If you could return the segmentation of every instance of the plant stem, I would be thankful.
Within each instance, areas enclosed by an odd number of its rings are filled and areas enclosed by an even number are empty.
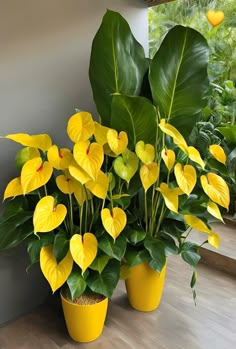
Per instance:
[[[146,233],[148,230],[148,219],[147,204],[147,197],[146,192],[145,190],[144,197],[144,202],[145,216],[145,221]]]
[[[83,213],[83,208],[84,204],[82,204],[82,206],[80,208],[80,233],[82,236],[82,227]]]
[[[70,193],[69,195],[69,200],[70,216],[70,234],[73,235],[73,212],[72,197]]]
[[[166,210],[165,203],[163,202],[160,216],[158,220],[158,222],[155,233],[155,237],[158,237],[160,232],[159,231],[164,215]]]
[[[46,185],[44,185],[45,195],[46,197],[48,195]]]

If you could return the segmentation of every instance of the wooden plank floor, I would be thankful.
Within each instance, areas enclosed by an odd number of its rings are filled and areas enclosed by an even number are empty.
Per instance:
[[[86,349],[236,349],[236,279],[226,274],[212,270],[202,263],[199,268],[199,275],[197,289],[197,307],[193,304],[189,283],[191,272],[190,268],[179,259],[171,257],[168,262],[167,277],[162,302],[158,310],[150,313],[143,313],[133,310],[128,303],[123,282],[120,283],[115,294],[110,302],[108,314],[103,334],[98,340],[87,344],[80,344],[72,341],[67,334],[62,316],[59,310],[54,307],[41,306],[31,313],[20,318],[0,329],[0,349],[71,349],[75,348]]]

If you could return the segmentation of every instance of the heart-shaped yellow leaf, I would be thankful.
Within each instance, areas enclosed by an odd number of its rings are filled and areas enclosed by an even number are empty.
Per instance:
[[[80,188],[81,184],[82,183],[80,183],[67,173],[64,175],[60,175],[56,177],[56,183],[59,189],[65,194],[72,194]]]
[[[79,234],[77,234],[73,235],[70,241],[70,249],[72,257],[75,262],[82,270],[82,275],[86,270],[92,263],[96,257],[97,253],[98,243],[96,238],[93,234],[89,233],[85,233],[83,236]]]
[[[53,293],[64,284],[71,273],[73,265],[73,260],[69,250],[67,254],[63,259],[62,259],[60,263],[57,263],[56,259],[53,253],[53,245],[48,245],[50,246],[43,247],[41,248],[40,255],[40,266],[43,274],[49,283],[53,292]]]
[[[161,193],[164,199],[166,205],[168,209],[176,213],[178,213],[178,207],[179,201],[178,196],[183,194],[182,190],[179,188],[169,188],[167,184],[165,183],[161,183],[159,188],[157,188]]]
[[[85,185],[86,188],[94,195],[99,198],[104,199],[106,198],[107,193],[109,185],[109,180],[105,173],[104,173],[101,171],[99,171],[96,181],[88,181]]]
[[[174,151],[170,149],[163,149],[161,153],[161,156],[169,172],[170,172],[173,167],[175,162],[176,156]]]
[[[178,162],[175,166],[174,171],[176,179],[178,185],[185,194],[190,195],[196,183],[197,179],[196,171],[194,167],[190,165],[185,165],[183,168],[182,165],[179,163]]]
[[[51,177],[53,170],[53,169],[49,162],[45,161],[44,164],[41,157],[38,157],[27,161],[24,165],[21,172],[21,183],[24,195],[37,189],[44,185],[48,182]]]
[[[69,119],[67,127],[67,132],[70,139],[75,143],[77,143],[81,141],[85,141],[89,139],[93,134],[95,129],[94,122],[90,113],[86,112],[80,112],[75,114]]]
[[[108,142],[107,139],[107,133],[109,130],[109,128],[102,125],[96,122],[94,122],[95,129],[94,134],[97,143],[104,145]]]
[[[218,161],[224,164],[225,166],[226,162],[226,155],[223,149],[220,145],[214,144],[209,147],[209,150],[213,157]]]
[[[145,190],[145,192],[156,182],[159,176],[159,168],[157,164],[157,163],[152,162],[154,163],[144,164],[142,165],[140,169],[140,177],[143,187]]]
[[[224,19],[224,13],[223,11],[219,11],[209,10],[207,13],[207,18],[210,24],[215,27],[216,26],[220,24]]]
[[[153,162],[155,158],[155,151],[154,146],[150,144],[146,144],[142,141],[138,141],[135,147],[135,151],[140,160],[145,164],[148,164]]]
[[[125,213],[121,208],[115,207],[111,212],[108,208],[104,208],[101,212],[101,215],[102,223],[105,229],[108,233],[108,234],[112,236],[114,240],[116,239],[125,227],[126,226],[127,218]]]
[[[217,205],[217,204],[211,201],[210,200],[207,206],[207,211],[213,216],[220,220],[224,223],[221,213],[218,206]]]
[[[122,153],[126,150],[128,143],[128,137],[126,133],[127,132],[122,131],[118,134],[117,130],[109,129],[107,133],[107,141],[110,148],[116,155],[118,155]]]
[[[119,177],[123,179],[128,183],[137,171],[139,162],[138,158],[134,152],[132,152],[128,149],[126,149],[124,153],[120,156],[115,159],[113,163],[114,170]]]
[[[184,138],[176,128],[170,124],[166,123],[165,119],[161,119],[159,126],[162,131],[163,132],[173,138],[174,143],[183,151],[186,153],[188,153],[187,149],[188,149],[187,143],[186,142]]]
[[[71,162],[68,169],[71,176],[81,183],[82,185],[86,183],[87,181],[91,180],[91,177],[77,164],[75,160],[71,160],[73,161]]]
[[[18,177],[9,182],[5,190],[4,195],[4,200],[10,197],[14,197],[16,196],[23,195],[23,191],[21,183],[21,179],[22,178]]]
[[[53,167],[58,170],[64,170],[68,168],[73,158],[73,156],[69,149],[65,148],[63,148],[59,149],[56,145],[52,145],[54,146],[50,147],[47,153],[47,156],[48,160],[52,167]]]
[[[5,137],[5,138],[10,139],[24,146],[32,147],[37,148],[45,152],[46,151],[51,147],[52,143],[50,136],[48,134],[30,135],[22,133],[17,133],[19,134],[10,134]]]
[[[209,197],[212,201],[227,209],[229,205],[230,199],[229,189],[226,183],[223,178],[218,175],[214,173],[209,173],[206,175],[202,175],[200,178],[202,187],[204,191]]]
[[[96,143],[90,143],[87,141],[85,142],[80,142],[76,144],[75,143],[73,154],[74,152],[74,158],[79,166],[95,181],[102,165],[104,158],[103,148],[100,144]]]
[[[208,235],[208,243],[214,247],[214,248],[218,249],[219,247],[220,242],[220,238],[219,235],[213,232],[210,232],[212,233]]]
[[[209,229],[205,223],[200,219],[199,218],[192,215],[184,215],[184,219],[187,225],[188,225],[192,228],[193,228],[202,232],[211,234],[212,233],[211,229]]]
[[[45,196],[38,202],[35,208],[34,214],[33,217],[34,233],[41,232],[41,233],[53,231],[55,228],[59,227],[64,220],[66,216],[67,212],[67,209],[63,204],[55,205],[55,201],[54,197],[50,196]]]
[[[204,161],[202,159],[200,154],[198,150],[192,146],[189,146],[188,149],[188,155],[190,159],[194,162],[198,164],[204,169],[205,165]]]

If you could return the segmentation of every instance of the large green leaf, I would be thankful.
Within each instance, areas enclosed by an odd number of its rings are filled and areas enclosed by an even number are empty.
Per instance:
[[[111,236],[107,234],[103,234],[101,238],[99,240],[99,249],[101,250],[109,256],[114,258],[118,260],[120,262],[125,253],[127,243],[126,239],[122,234],[118,236],[118,237],[114,242],[114,240]]]
[[[29,255],[30,259],[30,264],[27,269],[28,269],[34,264],[39,262],[40,257],[40,253],[41,249],[43,246],[47,246],[54,243],[54,239],[55,237],[54,233],[50,232],[51,233],[46,233],[40,234],[39,232],[38,236],[35,235],[31,237],[29,242],[28,243],[27,251]]]
[[[93,291],[103,295],[106,297],[111,297],[118,282],[120,277],[120,264],[118,261],[114,260],[110,260],[106,267],[104,269],[102,273],[100,274],[97,272],[91,272],[86,280],[87,284],[90,288]]]
[[[2,218],[1,220],[5,220],[21,212],[29,211],[29,207],[27,199],[25,196],[18,196],[11,200],[6,203],[5,204],[3,213]]]
[[[95,260],[93,262],[89,267],[90,269],[98,271],[100,273],[101,273],[107,264],[110,259],[110,257],[105,254],[103,254],[99,256],[96,256]]]
[[[127,249],[125,256],[125,260],[128,266],[131,267],[132,267],[150,259],[150,255],[148,251],[143,249],[143,250],[138,251],[136,250]]]
[[[73,270],[67,280],[67,282],[70,292],[72,300],[73,300],[81,295],[82,295],[85,290],[87,285],[86,282],[82,276],[80,271],[78,270]]]
[[[225,138],[227,142],[227,144],[232,145],[236,145],[236,125],[227,125],[229,126],[219,127],[218,128],[218,129],[220,132]]]
[[[141,140],[145,143],[155,144],[156,132],[157,125],[156,118],[156,112],[155,108],[151,102],[147,99],[143,97],[129,96],[119,95],[115,95],[112,100],[111,115],[111,126],[119,131],[124,130],[128,133],[129,145],[130,149],[134,149],[137,142]]]
[[[136,40],[133,35],[127,22],[119,13],[108,10],[104,16],[100,27],[93,41],[90,62],[89,74],[94,98],[97,108],[102,120],[103,124],[110,126],[110,117],[112,94],[123,94],[138,95],[140,91],[144,75],[147,69],[148,62],[145,57],[144,49]]]
[[[179,129],[183,136],[188,136],[194,125],[201,111],[205,106],[207,102],[206,98],[209,84],[207,74],[208,52],[208,46],[206,40],[200,33],[193,29],[177,25],[170,30],[164,39],[159,49],[155,55],[150,65],[150,69],[149,78],[154,104],[159,107],[160,113],[162,118],[166,118],[172,124]]]
[[[158,240],[155,239],[150,236],[147,236],[144,242],[145,249],[146,248],[149,252],[151,257],[149,261],[148,259],[148,263],[151,267],[159,272],[162,270],[166,262],[165,247],[164,243],[162,241]]]
[[[60,232],[56,234],[54,242],[53,251],[53,253],[57,261],[57,263],[60,263],[64,257],[65,257],[68,252],[69,248],[69,242],[68,237],[65,231],[60,231]]]
[[[32,234],[34,230],[32,222],[32,212],[26,212],[21,212],[14,214],[16,215],[11,216],[7,219],[0,222],[0,250],[8,249],[16,246],[25,239]]]
[[[189,242],[184,242],[181,248],[181,256],[185,262],[186,262],[190,265],[195,269],[196,268],[201,257],[199,254],[199,246],[196,244]]]

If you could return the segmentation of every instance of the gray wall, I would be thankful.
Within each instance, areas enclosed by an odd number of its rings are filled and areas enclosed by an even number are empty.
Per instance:
[[[65,138],[65,127],[69,116],[73,114],[75,108],[83,109],[95,113],[88,77],[88,66],[92,40],[107,8],[120,12],[128,21],[134,34],[147,51],[148,40],[147,19],[147,9],[143,0],[30,0],[0,0],[0,135],[17,132],[32,133],[46,132],[51,134],[55,142],[61,143]],[[33,281],[24,275],[26,262],[24,252],[18,250],[17,257],[11,258],[11,251],[0,255],[0,277],[1,283],[0,292],[0,323],[5,321],[23,311],[31,308],[38,295],[37,282],[32,286]],[[8,181],[16,175],[13,163],[16,150],[19,146],[12,142],[0,139],[0,203],[2,199],[3,189]],[[1,302],[10,302],[12,309],[8,311],[5,305]],[[34,297],[28,296],[34,287]],[[15,264],[17,259],[19,262],[17,268]]]

